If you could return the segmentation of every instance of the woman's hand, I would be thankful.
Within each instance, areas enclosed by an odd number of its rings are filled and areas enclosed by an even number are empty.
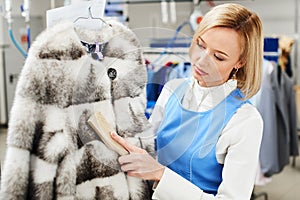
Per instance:
[[[118,160],[121,166],[121,170],[128,173],[127,174],[127,175],[137,177],[146,180],[152,180],[159,181],[161,178],[163,174],[165,167],[157,162],[154,158],[149,155],[145,150],[135,146],[131,144],[123,138],[118,135],[115,133],[111,133],[111,137],[126,149],[129,153],[130,154],[126,155],[120,156]]]

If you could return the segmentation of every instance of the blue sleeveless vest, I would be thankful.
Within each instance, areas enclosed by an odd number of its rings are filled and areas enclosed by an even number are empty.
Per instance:
[[[158,131],[156,140],[157,146],[158,161],[197,186],[205,192],[215,195],[222,180],[222,172],[223,166],[217,162],[216,155],[216,144],[222,130],[239,107],[247,101],[242,101],[238,97],[244,97],[238,88],[232,92],[222,101],[212,109],[204,112],[195,112],[183,108],[181,102],[189,84],[187,80],[178,87],[170,97],[166,105],[164,116]]]

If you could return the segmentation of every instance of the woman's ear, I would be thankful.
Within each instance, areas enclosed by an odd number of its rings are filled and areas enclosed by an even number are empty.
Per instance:
[[[239,61],[234,67],[235,69],[239,69],[243,67],[244,66],[246,62],[244,61]]]

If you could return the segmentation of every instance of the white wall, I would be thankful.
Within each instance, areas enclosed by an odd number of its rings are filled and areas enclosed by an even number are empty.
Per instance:
[[[296,21],[295,18],[295,11],[296,9],[295,4],[296,0],[256,0],[254,1],[241,1],[240,3],[245,6],[257,13],[260,17],[263,23],[264,29],[264,34],[273,34],[282,35],[284,34],[291,35],[295,34],[294,25]]]

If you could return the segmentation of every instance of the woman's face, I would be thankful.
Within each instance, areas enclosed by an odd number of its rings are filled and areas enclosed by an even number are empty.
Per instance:
[[[239,59],[241,53],[240,38],[238,34],[235,30],[227,28],[217,27],[207,30],[205,33],[198,37],[196,41],[191,45],[190,50],[190,55],[192,67],[193,76],[197,79],[199,84],[204,87],[210,87],[219,85],[227,81],[232,70],[235,68],[234,70],[241,66]]]

